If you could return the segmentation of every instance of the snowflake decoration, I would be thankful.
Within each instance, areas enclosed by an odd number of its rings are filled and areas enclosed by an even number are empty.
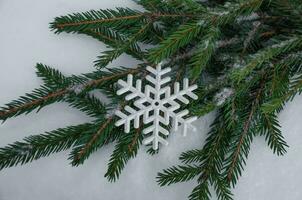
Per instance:
[[[183,81],[183,87],[180,91],[180,85],[177,81],[174,85],[173,95],[171,92],[171,87],[166,85],[171,81],[170,77],[163,78],[164,75],[171,71],[171,68],[161,69],[161,63],[155,68],[157,69],[148,66],[147,69],[152,75],[147,75],[146,79],[151,85],[147,84],[144,90],[142,90],[142,80],[137,80],[134,86],[133,84],[133,76],[129,74],[126,81],[119,79],[118,84],[122,87],[117,91],[117,95],[121,95],[125,93],[128,93],[125,98],[127,101],[135,99],[134,104],[135,108],[129,106],[125,106],[125,113],[118,110],[114,113],[120,118],[114,125],[119,126],[124,125],[124,129],[126,133],[130,132],[131,121],[134,121],[134,128],[138,128],[142,118],[144,124],[151,124],[143,130],[143,134],[149,135],[142,142],[146,145],[152,143],[154,150],[157,150],[159,143],[166,145],[169,143],[162,137],[169,135],[169,131],[164,126],[170,125],[170,117],[172,120],[172,127],[176,132],[181,124],[183,128],[183,135],[186,136],[188,127],[194,130],[196,129],[191,123],[197,119],[197,117],[184,117],[190,112],[187,110],[178,111],[180,107],[180,102],[188,105],[189,101],[186,96],[196,100],[198,97],[193,92],[197,87],[197,85],[189,86],[189,80],[185,78]]]

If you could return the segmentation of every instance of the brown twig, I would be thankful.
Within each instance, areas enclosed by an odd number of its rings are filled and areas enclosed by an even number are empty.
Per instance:
[[[269,31],[261,33],[260,36],[261,37],[269,37],[273,36],[276,32],[274,29],[273,31]]]
[[[84,25],[98,23],[114,21],[119,20],[123,20],[138,18],[143,16],[142,14],[138,14],[138,15],[127,16],[111,18],[107,19],[100,19],[88,21],[84,21],[69,23],[57,24],[56,27],[60,29],[65,27],[72,26]]]
[[[65,95],[68,91],[63,89],[64,90],[59,90],[55,92],[49,94],[45,96],[35,100],[31,102],[26,103],[18,107],[15,107],[10,109],[6,111],[0,111],[0,118],[1,118],[8,115],[18,112],[20,110],[32,107],[32,106],[37,105],[52,98],[53,98]]]
[[[111,117],[107,119],[105,123],[103,123],[99,129],[94,135],[90,141],[85,145],[77,155],[75,160],[80,160],[83,156],[91,147],[98,139],[103,133],[104,129],[110,124],[113,119],[113,117]]]
[[[160,17],[179,17],[183,16],[184,17],[189,17],[193,15],[185,14],[170,14],[152,13],[142,13],[144,14],[140,14],[128,16],[116,17],[105,19],[100,19],[88,21],[84,21],[68,23],[58,24],[55,26],[59,29],[61,29],[65,27],[72,26],[85,25],[97,23],[110,22],[120,20],[125,20],[138,18],[143,17],[159,18]]]
[[[26,103],[17,107],[10,108],[9,110],[5,111],[0,111],[0,118],[2,118],[18,112],[23,109],[29,108],[40,104],[50,99],[62,96],[69,94],[72,90],[68,89],[70,88],[66,88],[47,94],[47,95],[35,100],[31,102]],[[134,68],[136,69],[130,69],[126,71],[116,74],[115,74],[111,76],[103,77],[99,79],[89,81],[82,87],[87,88],[98,85],[103,82],[106,81],[122,76],[129,74],[133,74],[138,72],[141,70],[138,68]]]
[[[131,143],[131,144],[128,145],[128,148],[129,152],[132,152],[135,145],[137,144],[139,135],[140,135],[143,127],[143,123],[141,123],[139,127],[136,131],[135,135]]]
[[[112,39],[114,38],[109,37],[106,35],[96,31],[94,29],[90,29],[88,30],[84,30],[87,31],[89,33],[94,34],[98,36],[106,39],[112,42],[116,42],[116,40]]]
[[[230,181],[232,177],[234,171],[235,165],[238,159],[241,149],[241,147],[247,134],[251,124],[253,117],[254,114],[256,110],[260,100],[261,94],[263,90],[264,86],[264,80],[261,84],[261,86],[257,93],[255,100],[252,105],[252,107],[247,119],[244,124],[243,128],[243,132],[241,136],[235,152],[232,159],[231,166],[228,171],[227,176],[228,180]]]
[[[134,69],[130,69],[120,73],[105,77],[99,79],[93,80],[90,81],[85,84],[84,83],[84,88],[90,87],[93,86],[98,85],[103,82],[106,81],[122,76],[129,74],[133,74],[137,73],[142,69],[136,68]]]

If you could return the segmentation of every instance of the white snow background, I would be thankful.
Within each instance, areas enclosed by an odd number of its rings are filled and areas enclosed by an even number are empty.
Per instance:
[[[209,115],[194,123],[198,126],[198,132],[190,133],[185,139],[179,133],[173,134],[169,138],[169,146],[163,147],[159,155],[151,156],[145,153],[145,147],[141,148],[136,158],[130,161],[116,183],[109,183],[103,176],[106,170],[109,157],[113,149],[113,144],[105,147],[93,154],[81,167],[71,167],[67,159],[68,151],[52,155],[29,164],[0,171],[0,200],[134,200],[138,199],[151,200],[185,200],[195,185],[195,181],[173,185],[169,187],[159,187],[155,181],[156,174],[163,169],[178,163],[178,155],[185,150],[202,147],[203,142],[213,117]],[[39,62],[55,67],[66,74],[77,74],[93,70],[93,62],[105,46],[92,38],[80,35],[64,34],[56,35],[48,29],[50,23],[56,16],[93,9],[121,7],[140,8],[129,0],[74,0],[70,1],[64,0],[0,0],[0,106],[39,86],[42,82],[36,77],[34,65]],[[302,200],[302,176],[301,172],[302,166],[302,125],[301,121],[302,105],[301,107],[302,97],[298,95],[293,102],[289,103],[279,117],[282,125],[282,131],[290,147],[287,154],[283,157],[278,157],[272,153],[262,138],[256,138],[253,143],[246,168],[234,192],[236,200]],[[58,128],[81,123],[89,120],[85,115],[69,107],[64,102],[46,107],[38,114],[34,113],[9,120],[0,126],[0,147],[32,134],[38,134]],[[128,57],[124,56],[111,65],[133,66],[136,62]]]

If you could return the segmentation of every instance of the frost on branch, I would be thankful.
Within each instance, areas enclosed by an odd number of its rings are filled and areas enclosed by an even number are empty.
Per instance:
[[[193,92],[197,87],[197,85],[189,86],[189,80],[184,78],[182,88],[180,88],[180,83],[176,82],[174,85],[174,89],[172,93],[170,86],[167,86],[171,79],[170,77],[162,77],[172,70],[169,68],[161,69],[160,63],[155,69],[151,67],[147,67],[147,69],[150,73],[146,78],[149,84],[144,85],[146,86],[142,90],[142,80],[137,80],[134,85],[133,80],[133,76],[129,74],[126,81],[120,79],[118,83],[121,87],[117,92],[118,96],[127,93],[125,97],[126,101],[134,100],[134,107],[126,106],[125,105],[124,112],[119,110],[115,113],[120,119],[116,122],[116,126],[124,125],[124,129],[126,133],[130,132],[131,121],[134,121],[134,128],[138,128],[141,120],[148,125],[142,132],[148,136],[142,142],[146,145],[152,143],[154,150],[157,150],[159,143],[166,145],[169,143],[165,140],[165,136],[169,135],[169,131],[165,127],[171,123],[174,131],[178,130],[179,126],[182,126],[183,130],[183,135],[186,136],[188,127],[195,130],[195,127],[190,124],[198,118],[196,117],[187,117],[189,110],[179,110],[181,106],[180,102],[187,105],[189,102],[188,97],[196,100],[198,97]]]
[[[233,89],[229,88],[223,88],[222,91],[221,91],[215,95],[215,99],[217,106],[219,106],[223,104],[224,104],[225,101],[232,95],[233,95],[234,92]]]

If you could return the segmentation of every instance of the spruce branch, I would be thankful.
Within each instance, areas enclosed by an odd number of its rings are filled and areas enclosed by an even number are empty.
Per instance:
[[[129,133],[122,135],[119,139],[111,156],[108,164],[108,168],[105,174],[105,177],[111,182],[115,182],[119,177],[122,171],[129,160],[137,155],[138,150],[143,138],[142,135],[142,130],[143,126],[141,123],[140,126],[137,130],[132,131]]]
[[[167,1],[155,0],[141,0],[137,2],[140,6],[141,5],[147,10],[151,12],[160,12],[167,13],[165,12],[172,13],[181,13],[185,12],[194,13],[200,11],[204,11],[205,9],[201,4],[191,0],[171,0]]]
[[[109,27],[100,27],[102,28],[88,30],[84,30],[79,32],[80,33],[90,36],[104,43],[110,47],[113,48],[118,48],[119,44],[121,43],[125,43],[127,38],[127,36],[123,35]],[[138,49],[134,48],[133,45],[130,45],[129,47],[124,50],[126,54],[130,55],[135,58],[139,60],[143,60],[144,58],[142,52]]]
[[[230,2],[225,9],[221,10],[215,10],[212,12],[208,12],[209,15],[206,15],[205,18],[209,23],[217,27],[225,26],[226,25],[234,22],[240,16],[247,16],[256,11],[259,10],[265,1],[263,0],[250,0],[246,1],[237,3],[235,2]]]
[[[276,44],[269,47],[268,47],[255,55],[254,55],[250,61],[244,68],[233,71],[235,72],[231,75],[233,76],[232,78],[236,80],[237,84],[238,83],[248,76],[253,70],[257,68],[262,66],[266,61],[269,61],[274,58],[283,54],[283,53],[287,53],[293,50],[300,49],[302,44],[302,39],[300,38],[291,38],[291,39],[284,41],[280,44]]]
[[[260,127],[260,131],[259,129],[261,135],[265,135],[265,139],[268,143],[269,147],[273,150],[274,153],[277,153],[277,155],[283,155],[286,153],[286,149],[288,146],[282,135],[280,128],[279,122],[278,122],[276,114],[272,113],[263,113],[260,119],[261,120],[259,123],[259,124],[263,124],[263,127]]]
[[[216,194],[218,198],[218,199],[223,200],[233,200],[233,195],[230,190],[229,185],[225,179],[221,176],[217,176],[216,178],[215,176],[215,182],[213,184]]]
[[[119,8],[116,10],[109,9],[105,10],[97,10],[99,11],[92,10],[87,12],[81,13],[75,13],[71,15],[58,17],[50,24],[50,28],[56,32],[54,33],[67,32],[76,32],[84,30],[89,30],[98,28],[104,25],[111,27],[115,27],[120,25],[126,22],[128,26],[139,20],[144,16],[141,12],[126,8]]]
[[[136,34],[135,34],[125,41],[123,45],[119,46],[118,45],[115,49],[103,52],[103,55],[102,55],[97,58],[99,59],[95,61],[95,65],[99,68],[101,68],[107,66],[107,65],[129,49],[137,54],[141,55],[141,58],[143,54],[144,55],[137,43],[137,41],[144,33],[151,24],[153,22],[148,22],[147,24],[143,26],[138,30]]]
[[[271,88],[269,92],[271,97],[265,102],[261,105],[261,112],[270,114],[268,113],[281,112],[282,108],[285,103],[293,98],[300,90],[301,84],[299,84],[299,74],[297,77],[296,73],[300,74],[300,68],[302,61],[302,56],[298,53],[294,53],[287,56],[278,63],[274,65],[274,71],[272,74],[272,78]]]
[[[65,88],[71,85],[72,84],[72,80],[69,78],[63,75],[62,73],[55,69],[41,63],[37,63],[36,67],[37,71],[36,72],[37,76],[41,78],[46,86],[55,90],[56,89],[60,89]]]
[[[183,163],[187,164],[191,163],[202,162],[203,158],[203,150],[197,149],[193,149],[195,150],[190,150],[182,153],[180,157],[180,159]]]
[[[289,86],[290,86],[289,90],[286,93],[279,97],[271,99],[271,100],[263,104],[262,105],[262,111],[265,113],[273,113],[277,111],[279,112],[282,108],[285,103],[293,99],[296,95],[301,93],[302,91],[302,75],[299,74],[297,77],[291,78]]]
[[[191,75],[195,81],[200,75],[202,71],[206,66],[210,60],[214,52],[216,43],[220,34],[218,28],[213,27],[209,27],[209,29],[203,37],[197,48],[197,49],[193,56],[191,57],[190,66],[192,68],[191,73]]]
[[[0,120],[6,121],[6,119],[20,115],[24,113],[28,113],[32,111],[37,108],[39,108],[39,110],[47,105],[55,102],[62,101],[66,95],[74,93],[73,89],[69,87],[57,90],[53,90],[47,86],[42,86],[38,89],[34,90],[31,94],[27,94],[19,99],[7,104],[6,103],[6,107],[2,107],[0,111]],[[95,73],[87,74],[83,77],[74,77],[73,76],[74,80],[86,81],[81,86],[83,90],[89,91],[93,89],[97,88],[108,81],[115,80],[130,73],[134,74],[139,72],[141,70],[138,68],[134,69],[129,69],[115,73],[97,73],[97,77]],[[39,72],[40,76],[43,74]],[[49,83],[53,83],[51,80]]]
[[[86,113],[86,115],[94,118],[98,118],[107,114],[107,110],[108,111],[101,101],[93,95],[91,94],[85,94],[77,95],[73,93],[74,94],[70,94],[66,97],[65,97],[64,101],[69,103],[70,106],[76,108],[81,111],[85,113]]]
[[[245,115],[246,115],[245,121],[243,122],[242,127],[239,123],[239,127],[235,130],[240,132],[240,134],[236,136],[235,142],[235,146],[231,147],[228,151],[232,152],[230,156],[227,159],[225,167],[227,175],[226,175],[228,180],[233,186],[235,185],[237,180],[241,174],[241,170],[243,169],[243,162],[245,165],[245,158],[247,158],[249,150],[249,148],[254,132],[250,130],[253,125],[253,121],[259,105],[261,100],[261,96],[262,96],[265,85],[264,84],[265,80],[263,76],[263,78],[261,81],[260,86],[256,92],[254,99],[249,110]]]
[[[157,181],[161,187],[162,186],[169,185],[175,183],[188,181],[192,179],[197,176],[200,172],[201,171],[199,167],[200,166],[189,165],[186,165],[182,166],[178,166],[176,167],[174,166],[170,168],[164,170],[163,173],[158,173],[157,180]]]
[[[193,189],[191,194],[189,196],[189,200],[211,200],[212,195],[211,194],[209,184],[206,182],[202,182],[200,183]]]
[[[143,123],[141,123],[139,127],[135,132],[135,134],[131,142],[128,146],[129,152],[131,152],[135,150],[135,146],[136,148],[139,143],[137,142],[141,142],[142,137],[141,136],[141,132],[143,127]]]
[[[72,107],[76,108],[83,112],[84,112],[89,116],[94,117],[98,117],[103,115],[106,114],[106,110],[103,104],[96,98],[92,95],[84,93],[82,94],[77,94],[77,92],[71,92],[63,98],[64,101],[69,103]],[[47,86],[53,88],[51,89],[56,89],[69,87],[73,84],[74,84],[70,77],[65,76],[57,70],[45,65],[41,64],[37,64],[37,73],[38,77],[42,78],[42,79]]]
[[[223,164],[224,158],[227,152],[229,135],[229,131],[225,124],[225,120],[228,121],[224,115],[222,109],[218,115],[218,117],[211,126],[212,128],[207,137],[205,146],[202,151],[196,152],[193,155],[193,159],[198,161],[201,163],[200,167],[202,172],[198,180],[198,186],[194,189],[190,195],[191,199],[197,199],[199,198],[210,199],[211,195],[204,191],[212,184],[213,184],[217,195],[219,199],[224,200],[228,200],[232,199],[232,195],[230,191],[229,185],[223,180],[224,178],[220,172],[222,168]],[[183,158],[183,160],[188,160],[184,158]],[[189,160],[193,160],[191,158]]]
[[[166,18],[190,17],[190,14],[156,13],[144,13],[134,10],[127,8],[117,8],[117,10],[108,9],[106,10],[100,10],[96,11],[94,10],[82,13],[76,13],[71,15],[58,17],[54,19],[56,20],[50,24],[50,28],[56,32],[54,33],[67,32],[76,32],[85,30],[96,29],[103,26],[114,27],[118,28],[122,26],[129,26],[134,25],[145,19],[150,19],[157,18],[155,19]]]
[[[261,28],[262,24],[261,22],[254,22],[252,28],[248,33],[246,38],[243,43],[243,47],[242,54],[244,54],[249,50],[247,49],[252,49],[252,46],[255,45],[255,41],[260,28]],[[266,34],[267,36],[267,33]]]
[[[222,182],[223,176],[219,173],[222,168],[224,157],[226,154],[228,146],[228,139],[229,133],[225,126],[225,117],[222,110],[218,114],[218,116],[215,120],[211,126],[211,130],[208,135],[205,146],[202,150],[193,150],[183,153],[180,158],[184,163],[195,163],[199,165],[193,165],[193,168],[188,165],[180,167],[173,167],[166,170],[165,169],[163,173],[159,173],[158,177],[160,185],[165,185],[179,182],[189,180],[199,175],[198,181],[198,185],[194,189],[191,194],[189,198],[192,199],[210,199],[211,195],[208,191],[211,184],[214,184],[216,188],[216,191],[220,199],[231,199],[231,195],[230,190],[228,184]],[[196,169],[195,171],[192,169]]]
[[[71,153],[69,159],[72,160],[72,161],[71,165],[76,166],[80,164],[83,164],[84,162],[90,155],[92,153],[105,144],[108,139],[109,138],[111,133],[114,126],[114,121],[113,117],[109,117],[108,119],[104,120],[102,120],[98,128],[95,133],[88,135],[83,140],[76,144]]]
[[[159,47],[154,48],[150,50],[148,56],[148,60],[152,62],[157,63],[174,54],[178,50],[191,42],[193,38],[194,38],[200,33],[201,29],[202,28],[198,22],[194,21],[180,26],[177,30],[170,35],[170,36],[160,43]]]
[[[75,142],[76,142],[84,135],[86,131],[94,127],[96,125],[87,123],[81,125],[58,129],[44,134],[39,135],[35,135],[27,137],[21,142],[16,142],[0,149],[0,170],[8,167],[12,167],[20,164],[22,165],[37,159],[48,156],[53,153],[56,153],[68,149],[73,146]]]
[[[48,88],[45,86],[41,86],[41,87],[32,91],[32,93],[29,93],[24,96],[22,96],[17,100],[15,100],[10,103],[6,104],[6,107],[1,107],[0,114],[0,120],[4,121],[8,119],[9,118],[14,117],[20,115],[24,113],[27,114],[34,110],[34,109],[38,108],[38,111],[43,107],[50,104],[54,102],[57,102],[62,100],[64,95],[68,94],[68,90],[61,89],[59,90],[53,91]]]

